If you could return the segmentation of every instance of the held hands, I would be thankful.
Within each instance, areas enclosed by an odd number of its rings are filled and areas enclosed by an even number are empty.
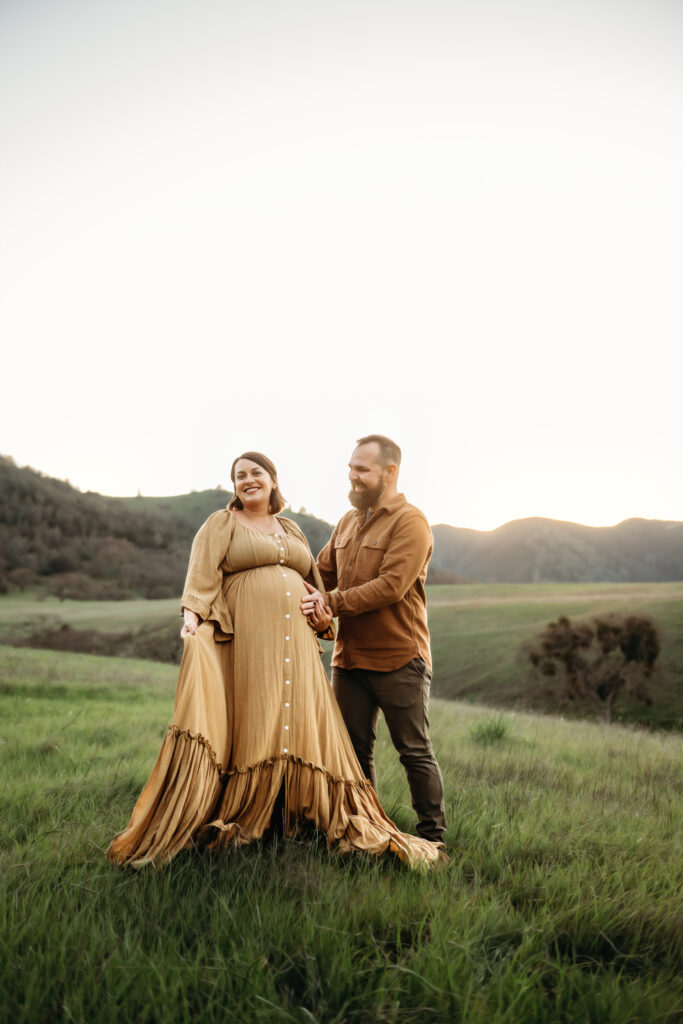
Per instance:
[[[325,603],[323,595],[315,588],[304,580],[304,585],[308,591],[308,595],[301,599],[301,611],[306,616],[309,626],[317,632],[324,632],[331,623],[333,616],[330,606]]]
[[[183,609],[184,619],[184,624],[180,633],[181,638],[184,639],[189,636],[194,636],[199,623],[199,619],[197,614],[189,609],[185,608]]]

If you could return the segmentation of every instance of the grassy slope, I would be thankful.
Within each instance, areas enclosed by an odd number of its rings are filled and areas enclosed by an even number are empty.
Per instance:
[[[339,860],[319,845],[291,841],[219,857],[187,853],[161,873],[121,871],[104,861],[103,848],[123,824],[154,761],[171,708],[176,670],[151,663],[2,648],[0,652],[0,758],[4,779],[1,812],[0,1004],[12,1022],[226,1021],[369,1022],[601,1022],[674,1021],[682,1003],[678,939],[680,924],[680,738],[511,713],[499,722],[503,736],[492,744],[491,712],[470,705],[433,701],[432,733],[446,783],[451,866],[425,878],[390,861]],[[382,730],[378,758],[381,797],[389,813],[408,831],[414,826],[404,775]]]
[[[646,715],[653,726],[683,725],[681,698],[683,691],[683,582],[662,584],[500,584],[429,588],[429,617],[435,667],[434,692],[441,697],[478,700],[501,706],[514,704],[525,689],[528,667],[519,654],[520,645],[531,639],[551,620],[563,615],[580,618],[611,611],[623,612],[630,611],[651,615],[662,630],[663,645],[659,663],[661,672],[651,687],[657,699]],[[615,705],[616,714],[626,721],[638,721],[643,713],[642,706],[622,701]]]
[[[90,601],[60,600],[55,597],[36,598],[30,594],[12,594],[0,596],[0,638],[20,626],[37,621],[52,621],[59,620],[79,629],[91,629],[116,632],[128,628],[132,629],[145,624],[159,623],[177,620],[180,628],[181,624],[179,599],[108,601]]]
[[[527,687],[528,668],[518,654],[520,645],[538,633],[548,621],[563,614],[582,618],[599,612],[629,610],[651,614],[663,630],[662,675],[652,684],[657,700],[652,708],[645,710],[641,704],[616,703],[616,714],[626,721],[643,721],[643,714],[656,727],[683,726],[683,583],[656,584],[531,584],[438,586],[428,587],[430,624],[434,659],[434,693],[441,697],[480,701],[496,706],[516,706]],[[59,601],[53,597],[38,602],[30,595],[0,596],[0,637],[39,616],[59,619],[79,629],[113,630],[133,629],[146,624],[179,622],[177,600],[106,602]]]

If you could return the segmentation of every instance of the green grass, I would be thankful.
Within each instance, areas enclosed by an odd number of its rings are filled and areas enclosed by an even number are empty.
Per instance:
[[[115,632],[128,628],[133,629],[143,625],[178,621],[179,630],[181,624],[179,599],[108,601],[89,601],[61,600],[53,596],[38,598],[33,594],[12,594],[0,596],[0,640],[24,624],[46,621],[58,621],[79,629],[93,629],[105,632]]]
[[[451,865],[429,875],[413,873],[393,860],[340,859],[318,842],[279,841],[220,856],[187,852],[161,872],[121,870],[105,861],[102,851],[127,818],[158,751],[171,710],[176,670],[160,664],[0,647],[0,768],[3,780],[0,814],[0,1005],[8,1022],[93,1022],[288,1021],[324,1024],[400,1022],[673,1023],[683,1008],[679,938],[681,925],[681,738],[510,712],[497,715],[474,705],[434,700],[431,705],[432,735],[446,785]],[[405,831],[415,826],[403,772],[382,728],[378,742],[379,794],[388,812]],[[493,719],[498,740],[483,744],[479,737]]]

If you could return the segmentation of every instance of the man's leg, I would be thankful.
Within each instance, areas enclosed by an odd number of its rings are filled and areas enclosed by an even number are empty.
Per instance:
[[[332,667],[332,681],[334,692],[347,728],[357,757],[365,775],[375,789],[377,788],[374,761],[374,747],[376,736],[376,725],[379,714],[379,708],[371,690],[367,686],[367,672],[362,669],[346,670],[336,667]]]
[[[430,742],[427,710],[431,672],[423,660],[418,657],[394,672],[375,672],[371,673],[376,697],[382,709],[390,735],[407,775],[413,807],[418,817],[417,831],[420,836],[435,842],[442,841],[446,826],[442,777]]]

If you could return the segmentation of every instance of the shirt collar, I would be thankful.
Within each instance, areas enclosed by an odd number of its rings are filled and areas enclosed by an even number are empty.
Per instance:
[[[374,520],[376,516],[380,511],[384,511],[390,515],[407,502],[407,500],[402,492],[399,492],[394,498],[388,501],[381,501],[374,511],[372,516],[367,522],[369,523]],[[363,510],[354,509],[354,514],[357,522],[361,527],[366,525],[365,517],[367,512]]]

